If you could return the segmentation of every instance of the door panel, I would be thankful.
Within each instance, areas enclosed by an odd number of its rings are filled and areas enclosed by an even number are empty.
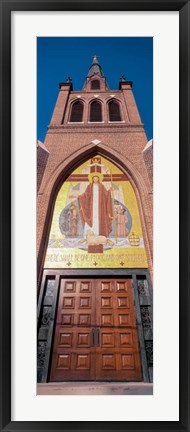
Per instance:
[[[52,368],[50,377],[51,381],[60,380],[141,380],[140,363],[136,325],[132,292],[131,279],[102,279],[82,280],[70,279],[61,281],[53,354]]]
[[[73,279],[65,280],[61,279],[60,291],[54,344],[52,365],[50,381],[62,380],[95,380],[95,358],[94,353],[95,349],[93,343],[94,342],[92,329],[95,324],[95,292],[92,288],[92,280],[79,280]]]
[[[96,347],[96,380],[141,380],[139,352],[138,354],[138,345],[136,325],[132,292],[131,279],[121,280],[115,280],[108,281],[96,280],[96,324],[99,329],[99,342]],[[105,291],[105,286],[107,287]]]

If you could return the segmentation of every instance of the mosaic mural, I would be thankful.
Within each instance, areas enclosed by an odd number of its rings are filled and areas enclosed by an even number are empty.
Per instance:
[[[147,268],[147,261],[139,214],[137,202],[133,188],[127,176],[112,163],[103,157],[96,156],[84,163],[71,174],[61,187],[56,200],[45,262],[45,268],[143,268]]]

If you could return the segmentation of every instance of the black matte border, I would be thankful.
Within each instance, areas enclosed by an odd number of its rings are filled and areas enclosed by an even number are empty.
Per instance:
[[[119,430],[136,431],[190,431],[189,391],[190,387],[189,322],[188,313],[190,309],[189,292],[189,272],[188,268],[189,258],[190,231],[188,226],[189,206],[189,181],[190,163],[188,143],[190,136],[190,112],[189,108],[190,94],[190,0],[130,0],[98,0],[94,1],[88,0],[77,1],[51,0],[35,0],[31,1],[23,0],[0,0],[0,103],[0,171],[1,175],[0,188],[0,233],[1,239],[0,246],[1,278],[0,301],[0,329],[1,333],[0,342],[0,411],[1,415],[0,424],[1,431],[66,431],[100,431],[108,430],[112,432]],[[45,422],[28,421],[24,422],[11,422],[11,131],[10,127],[11,121],[11,11],[60,11],[58,10],[97,11],[118,11],[122,10],[145,11],[179,11],[180,21],[180,145],[180,236],[180,299],[179,303],[180,317],[180,422],[108,422]],[[166,358],[166,366],[170,366],[173,358]],[[23,346],[23,359],[27,355]],[[168,164],[172,163],[172,155]],[[160,317],[167,321],[167,317]],[[170,265],[168,271],[172,271]],[[148,396],[147,398],[147,410],[148,408]]]

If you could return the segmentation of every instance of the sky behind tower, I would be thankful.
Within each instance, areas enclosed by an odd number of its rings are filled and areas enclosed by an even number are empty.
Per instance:
[[[59,90],[59,82],[65,82],[68,76],[72,77],[73,89],[81,91],[94,55],[97,55],[101,66],[109,87],[111,91],[118,90],[120,76],[124,75],[127,80],[133,81],[133,91],[142,121],[144,124],[148,140],[153,138],[153,38],[149,37],[37,37],[37,138],[43,142],[49,125],[58,94]]]

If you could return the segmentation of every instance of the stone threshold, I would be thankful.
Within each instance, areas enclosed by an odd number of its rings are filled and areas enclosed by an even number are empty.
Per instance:
[[[56,382],[47,383],[43,383],[37,384],[37,395],[153,395],[153,383],[135,382],[99,382],[95,381],[85,382],[75,382],[62,382],[54,383]]]

